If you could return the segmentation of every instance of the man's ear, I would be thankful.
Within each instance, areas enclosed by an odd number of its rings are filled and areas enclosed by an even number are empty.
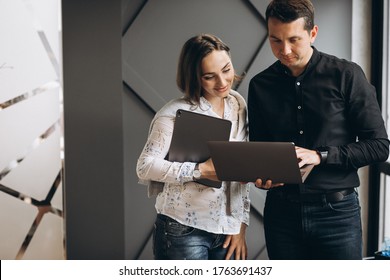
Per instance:
[[[313,28],[310,32],[310,37],[311,37],[310,41],[312,45],[313,44],[317,36],[318,32],[318,26],[316,25],[315,24]]]

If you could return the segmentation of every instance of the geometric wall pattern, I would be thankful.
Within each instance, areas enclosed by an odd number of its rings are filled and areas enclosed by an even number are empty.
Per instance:
[[[123,80],[128,90],[128,94],[142,101],[139,109],[146,116],[151,116],[169,100],[181,95],[175,83],[176,66],[180,49],[184,42],[193,35],[201,33],[214,33],[229,45],[231,49],[232,59],[236,72],[245,77],[236,89],[246,98],[246,88],[250,78],[249,74],[259,71],[259,67],[269,65],[273,60],[266,39],[266,32],[264,16],[259,12],[265,10],[267,2],[263,1],[229,1],[223,0],[205,1],[182,1],[170,0],[164,1],[151,0],[147,1],[125,1],[123,18],[124,26],[122,41],[123,73]],[[247,237],[250,248],[249,259],[267,259],[263,234],[262,214],[264,201],[264,192],[253,188],[251,197],[252,205],[250,226],[247,231]],[[156,210],[152,207],[142,210],[150,212],[149,229],[140,242],[142,246],[134,258],[141,259],[149,259],[153,258],[151,234]],[[141,135],[139,142],[144,143],[147,137],[143,132],[145,127],[149,127],[150,117],[147,122],[139,124],[140,132],[133,135]],[[146,190],[142,195],[146,197]],[[141,222],[145,222],[145,216]]]
[[[175,85],[176,66],[181,47],[186,40],[196,34],[203,33],[214,33],[230,46],[233,64],[237,73],[245,77],[235,89],[246,98],[250,79],[257,73],[272,64],[275,60],[268,43],[265,22],[265,12],[269,0],[201,0],[197,1],[185,0],[122,0],[122,16],[123,22],[122,35],[123,81],[129,102],[125,106],[132,106],[131,111],[138,114],[131,129],[137,151],[132,151],[133,162],[136,162],[146,140],[148,127],[153,116],[168,100],[182,95]],[[320,34],[315,45],[322,51],[328,52],[344,58],[350,58],[350,48],[348,37],[350,33],[352,0],[346,1],[331,0],[327,1],[312,0],[316,10],[316,22],[320,27]],[[155,216],[154,202],[146,201],[146,192],[141,192],[137,189],[145,186],[138,185],[134,166],[133,174],[134,188],[132,195],[134,204],[143,204],[142,218],[132,222],[133,232],[131,250],[136,252],[131,258],[138,259],[153,259],[151,234]],[[264,204],[265,192],[257,189],[251,189],[251,216],[250,225],[247,230],[247,241],[249,249],[248,259],[267,259],[263,229],[262,216]],[[332,22],[328,19],[332,13]]]
[[[0,129],[1,133],[0,146],[0,259],[65,259],[63,231],[62,190],[62,167],[60,141],[62,135],[61,122],[61,72],[59,0],[8,0],[0,2]]]

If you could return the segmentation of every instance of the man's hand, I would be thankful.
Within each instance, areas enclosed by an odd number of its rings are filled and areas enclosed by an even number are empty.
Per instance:
[[[295,148],[298,160],[299,160],[299,166],[300,168],[304,166],[309,164],[318,165],[321,163],[321,159],[319,154],[315,150],[311,150],[303,148],[296,146]]]
[[[261,179],[257,179],[255,183],[255,186],[258,188],[268,190],[275,187],[279,187],[284,185],[284,183],[273,183],[272,180],[267,180],[263,182],[263,180]]]

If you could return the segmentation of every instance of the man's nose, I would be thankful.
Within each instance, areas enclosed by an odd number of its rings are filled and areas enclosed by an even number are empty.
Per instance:
[[[282,45],[281,52],[283,55],[287,55],[291,53],[291,47],[289,43],[285,43]]]

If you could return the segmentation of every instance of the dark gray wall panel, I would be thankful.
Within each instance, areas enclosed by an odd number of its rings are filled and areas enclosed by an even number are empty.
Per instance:
[[[248,249],[248,259],[268,259],[268,255],[266,251],[263,223],[262,215],[254,209],[252,207],[250,215],[250,224],[247,229],[247,233],[246,237]]]
[[[121,59],[121,1],[91,0],[85,1],[68,0],[62,1],[63,23],[63,58],[65,145],[65,197],[66,247],[68,259],[125,259],[124,180],[123,159],[125,155],[123,151],[122,100]]]
[[[351,59],[352,33],[352,0],[329,0],[325,1],[317,0],[312,0],[316,10],[315,22],[319,27],[319,32],[316,40],[314,44],[320,51],[326,52],[349,60]]]
[[[147,1],[148,0],[134,0],[130,1],[126,0],[122,0],[122,34],[124,34],[133,21],[137,16],[139,11],[141,10],[143,6]]]
[[[262,70],[274,61],[266,36],[263,15],[268,0],[216,0],[212,1],[174,0],[131,0],[113,1],[99,0],[89,1],[67,0],[62,2],[63,8],[65,139],[65,202],[67,257],[71,259],[152,259],[150,236],[155,214],[154,199],[147,199],[145,186],[139,185],[135,170],[136,162],[146,140],[148,128],[155,111],[169,100],[182,94],[175,87],[176,64],[181,46],[189,37],[201,32],[209,32],[217,35],[230,45],[236,70],[241,75],[245,70],[248,74],[237,89],[246,97],[247,85],[254,74]],[[325,1],[313,0],[317,13],[316,22],[321,29],[315,45],[319,50],[332,53],[341,57],[350,58],[352,0],[331,0]],[[266,259],[261,215],[264,201],[264,192],[254,189],[252,203],[254,211],[251,215],[251,225],[248,231],[248,245],[250,249],[250,258]],[[127,83],[124,90],[122,82]]]
[[[123,58],[124,62],[123,75],[124,81],[156,111],[170,99],[181,95],[175,84],[176,67],[181,47],[187,39],[196,34],[203,33],[213,33],[218,36],[231,47],[233,62],[237,73],[241,74],[246,70],[257,53],[266,33],[265,27],[257,13],[247,1],[222,0],[206,1],[182,1],[168,0],[164,1],[150,0],[143,6],[142,10],[123,36]]]
[[[199,33],[213,33],[222,38],[231,48],[233,62],[236,72],[241,75],[249,69],[258,55],[266,39],[266,30],[264,24],[264,20],[258,11],[247,1],[175,1],[149,1],[135,6],[136,12],[127,11],[122,13],[132,18],[136,13],[136,18],[122,20],[123,24],[131,22],[126,28],[122,43],[123,59],[123,79],[125,84],[124,113],[124,122],[125,138],[132,139],[124,142],[126,155],[130,158],[125,159],[126,180],[127,184],[125,196],[128,203],[126,209],[129,223],[126,227],[127,249],[127,258],[149,259],[153,257],[150,232],[155,216],[154,202],[156,198],[147,199],[146,194],[146,186],[138,185],[135,170],[136,161],[145,143],[150,122],[155,112],[169,100],[181,95],[175,85],[176,66],[181,47],[188,38]],[[252,218],[248,232],[251,236],[251,250],[249,254],[249,258],[266,258],[265,245],[262,229],[261,215],[251,214]],[[255,209],[262,212],[262,196],[254,196],[254,201],[258,202]],[[128,5],[121,5],[127,9]],[[131,147],[125,143],[132,143]],[[140,209],[142,209],[142,218],[140,214]]]
[[[238,74],[247,73],[237,89],[245,98],[247,95],[248,83],[255,74],[272,64],[275,60],[268,42],[264,16],[268,0],[217,0],[211,1],[173,0],[123,1],[123,28],[124,32],[122,41],[123,67],[122,77],[125,84],[124,114],[125,146],[125,170],[130,171],[126,175],[125,197],[127,202],[126,206],[127,258],[152,259],[152,242],[150,234],[155,216],[154,199],[146,198],[146,187],[137,184],[138,179],[135,173],[135,164],[146,140],[150,122],[155,112],[169,100],[181,95],[175,85],[176,66],[181,46],[189,37],[202,32],[213,33],[220,37],[231,47],[233,63]],[[333,0],[325,1],[313,0],[316,10],[316,22],[320,27],[320,32],[315,45],[320,50],[346,58],[350,57],[350,41],[351,29],[352,0],[341,1]],[[251,224],[247,231],[247,236],[249,251],[249,259],[267,259],[264,236],[262,216],[266,191],[252,189],[252,203]]]
[[[152,252],[143,252],[145,244],[149,240],[149,235],[153,227],[154,220],[156,216],[156,211],[154,207],[155,198],[147,198],[147,187],[138,183],[136,172],[136,162],[145,144],[148,133],[150,123],[154,115],[132,91],[127,86],[123,86],[125,94],[123,106],[124,118],[124,148],[125,160],[124,164],[125,188],[125,202],[126,240],[126,259],[139,259],[142,252],[143,257],[151,259],[154,258]]]

